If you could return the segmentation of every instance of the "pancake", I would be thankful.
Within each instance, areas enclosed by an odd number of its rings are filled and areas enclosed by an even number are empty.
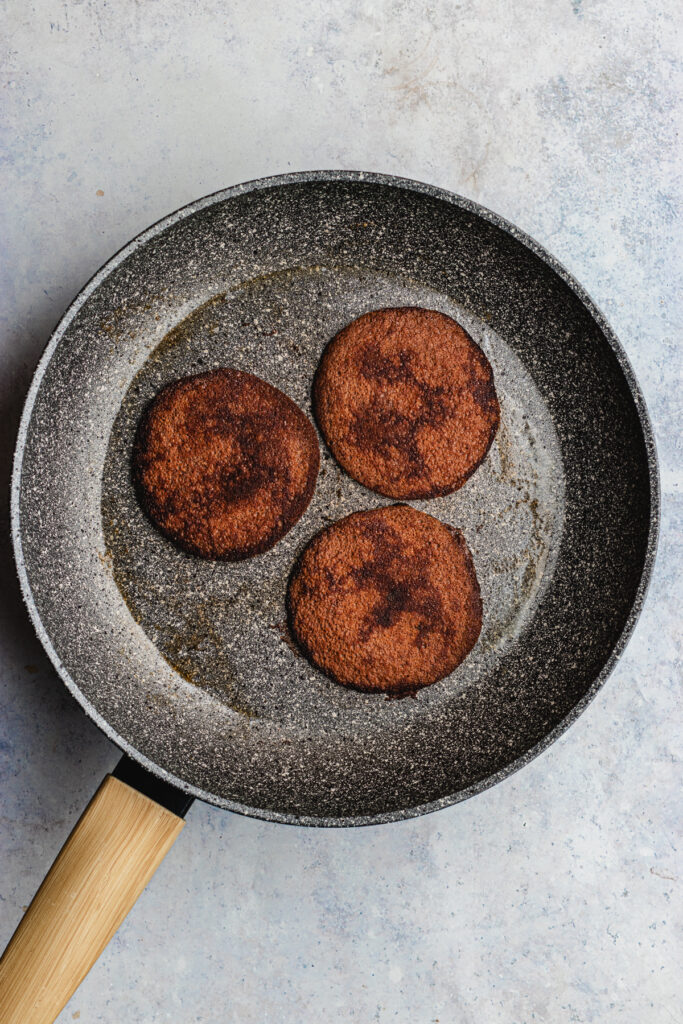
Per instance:
[[[236,561],[264,552],[280,540],[302,515],[312,498],[319,467],[319,448],[313,425],[290,398],[273,386],[248,372],[226,368],[180,379],[164,388],[147,408],[138,427],[133,454],[134,477],[141,504],[155,526],[185,551],[203,558]]]
[[[461,487],[483,461],[498,430],[500,414],[491,365],[481,349],[452,318],[432,310],[406,307],[367,312],[343,329],[326,347],[314,380],[314,414],[332,454],[351,477],[373,490],[389,497],[403,499],[431,498],[451,493]]]
[[[310,660],[338,683],[362,690],[397,695],[412,693],[447,676],[462,662],[478,640],[482,623],[482,603],[473,561],[461,532],[409,506],[395,505],[352,514],[322,530],[306,547],[291,577],[288,592],[288,609],[292,633]]]

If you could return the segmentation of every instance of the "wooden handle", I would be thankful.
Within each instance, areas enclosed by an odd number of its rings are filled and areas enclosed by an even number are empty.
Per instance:
[[[185,821],[111,775],[106,777],[69,837],[21,921],[0,962],[0,1024],[52,1024],[126,916],[183,827]]]

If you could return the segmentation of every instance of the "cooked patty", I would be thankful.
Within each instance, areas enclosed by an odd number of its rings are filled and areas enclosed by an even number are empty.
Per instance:
[[[267,551],[297,522],[311,500],[319,468],[319,450],[314,427],[292,400],[272,385],[247,372],[226,368],[180,379],[164,388],[149,405],[139,424],[133,454],[134,476],[142,505],[153,523],[183,549],[199,557],[236,561]]]
[[[362,690],[399,694],[411,693],[446,676],[461,663],[477,641],[482,625],[482,603],[473,561],[461,532],[411,507],[396,505],[352,514],[321,531],[305,549],[289,582],[288,605],[292,633],[311,661],[339,683]]]
[[[378,493],[400,499],[430,498],[455,492],[482,463],[497,432],[500,414],[491,365],[480,348],[454,319],[433,310],[407,307],[369,311],[347,326],[326,346],[314,380],[314,413],[334,457],[353,478]]]

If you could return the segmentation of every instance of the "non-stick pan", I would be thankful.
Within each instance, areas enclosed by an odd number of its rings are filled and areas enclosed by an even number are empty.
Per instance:
[[[539,245],[489,211],[438,188],[376,174],[315,171],[239,185],[193,203],[144,232],[110,261],[83,290],[55,330],[33,380],[20,427],[13,484],[13,533],[20,581],[32,621],[56,669],[85,711],[128,756],[87,810],[20,926],[0,967],[9,1021],[51,1021],[122,919],[180,827],[183,810],[192,797],[273,821],[312,825],[356,825],[391,821],[438,809],[479,792],[529,761],[573,721],[598,691],[627,640],[643,600],[655,550],[659,487],[652,434],[640,391],[615,335],[583,290]],[[196,560],[155,531],[138,506],[130,474],[130,446],[139,416],[158,388],[184,374],[226,365],[252,371],[281,388],[309,414],[312,377],[324,345],[343,325],[367,310],[406,305],[432,307],[454,316],[483,347],[493,366],[502,411],[500,431],[483,466],[456,494],[415,505],[464,530],[482,587],[485,626],[473,653],[451,676],[410,698],[395,700],[342,688],[303,659],[288,633],[285,604],[287,579],[298,554],[320,527],[353,511],[387,503],[345,475],[324,447],[317,491],[305,515],[275,549],[239,564]]]

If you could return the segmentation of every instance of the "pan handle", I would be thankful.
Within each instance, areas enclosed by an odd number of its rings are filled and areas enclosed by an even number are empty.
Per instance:
[[[107,775],[60,852],[14,934],[0,962],[0,1024],[52,1024],[122,922],[184,826],[183,816],[193,799],[151,775],[124,756],[112,775]]]

